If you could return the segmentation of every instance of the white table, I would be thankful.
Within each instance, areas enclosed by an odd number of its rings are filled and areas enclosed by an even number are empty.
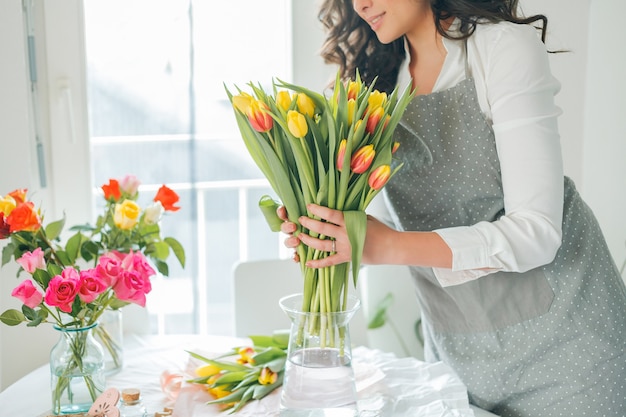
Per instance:
[[[217,336],[182,336],[129,336],[125,337],[124,367],[122,371],[107,378],[107,387],[114,387],[120,390],[133,387],[140,389],[150,416],[168,406],[175,406],[161,390],[160,377],[163,370],[184,371],[189,363],[189,356],[186,350],[197,352],[226,352],[234,347],[248,343],[246,339]],[[26,375],[0,393],[0,415],[10,417],[33,417],[46,416],[50,410],[50,378],[49,367],[45,365]],[[475,417],[493,417],[493,414],[472,406]],[[207,417],[227,414],[209,411]],[[176,417],[191,417],[180,415]],[[177,405],[175,410],[181,409]]]

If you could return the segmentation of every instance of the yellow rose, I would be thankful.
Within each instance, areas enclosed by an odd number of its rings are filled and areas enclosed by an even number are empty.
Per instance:
[[[4,213],[6,219],[9,215],[16,207],[16,202],[14,198],[9,195],[6,196],[0,199],[0,213]]]
[[[128,230],[132,228],[137,224],[141,211],[141,207],[132,200],[125,200],[120,204],[115,204],[114,222],[117,227],[124,230]]]

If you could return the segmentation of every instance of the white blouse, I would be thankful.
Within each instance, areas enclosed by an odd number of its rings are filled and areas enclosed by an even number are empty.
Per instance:
[[[552,262],[561,243],[561,226],[564,194],[562,160],[557,120],[561,112],[554,102],[554,97],[560,88],[560,83],[552,76],[545,47],[539,38],[537,30],[530,26],[504,22],[496,24],[480,24],[467,42],[469,71],[475,82],[480,107],[494,130],[502,176],[505,213],[498,221],[480,223],[471,226],[445,228],[436,230],[452,250],[453,264],[451,269],[434,268],[434,272],[442,286],[458,285],[497,271],[522,272]],[[444,90],[454,86],[465,78],[465,53],[462,42],[442,38],[448,54],[432,92]],[[410,82],[407,58],[400,72],[399,85],[404,86]]]

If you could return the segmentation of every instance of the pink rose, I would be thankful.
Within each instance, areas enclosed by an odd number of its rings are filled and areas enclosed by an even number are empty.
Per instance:
[[[147,279],[151,277],[156,274],[155,270],[151,267],[149,263],[143,254],[139,252],[133,253],[132,252],[127,256],[131,257],[132,266],[131,269],[137,272]]]
[[[33,309],[41,303],[43,296],[39,291],[33,284],[31,280],[26,280],[20,284],[12,291],[11,295],[17,298],[30,308]]]
[[[117,281],[118,277],[122,271],[122,266],[121,261],[124,255],[117,252],[110,252],[103,255],[99,258],[96,268],[99,277],[104,280],[107,286],[114,286],[115,282]]]
[[[23,267],[25,271],[32,275],[37,269],[45,270],[46,266],[44,258],[44,251],[40,248],[36,248],[34,251],[25,253],[18,259],[15,261]]]
[[[78,292],[80,285],[80,277],[78,272],[74,268],[68,267],[63,270],[61,275],[57,275],[50,280],[44,299],[49,306],[57,307],[62,311],[68,313],[72,312],[72,304]]]
[[[88,269],[80,272],[80,277],[79,296],[82,301],[86,303],[90,303],[96,299],[100,294],[107,290],[109,286],[107,284],[99,275],[96,269]]]
[[[138,271],[130,271],[123,271],[114,286],[113,289],[118,299],[137,304],[145,308],[146,299],[145,295],[151,291],[151,283],[149,278],[142,276]]]
[[[137,193],[140,183],[136,176],[132,175],[127,175],[119,182],[119,186],[122,192],[123,192],[130,196],[134,196]]]

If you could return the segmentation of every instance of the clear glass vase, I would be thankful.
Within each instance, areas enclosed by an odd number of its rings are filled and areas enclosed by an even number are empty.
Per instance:
[[[97,324],[91,326],[78,328],[73,327],[65,328],[53,326],[60,334],[59,340],[52,349],[50,355],[52,409],[53,415],[61,415],[88,412],[93,403],[104,390],[105,386],[104,357],[103,349],[93,336],[93,331]]]
[[[349,296],[346,311],[329,313],[314,313],[302,311],[303,294],[295,294],[280,299],[280,306],[291,319],[291,327],[286,365],[280,403],[280,417],[320,417],[324,416],[343,417],[352,417],[358,415],[354,373],[351,362],[352,354],[350,341],[349,322],[360,306],[360,301],[355,297]]]
[[[98,321],[99,325],[94,330],[94,338],[100,343],[103,348],[105,361],[105,372],[107,376],[115,374],[122,370],[124,361],[123,352],[123,323],[122,310],[118,309],[106,309],[102,314]]]

